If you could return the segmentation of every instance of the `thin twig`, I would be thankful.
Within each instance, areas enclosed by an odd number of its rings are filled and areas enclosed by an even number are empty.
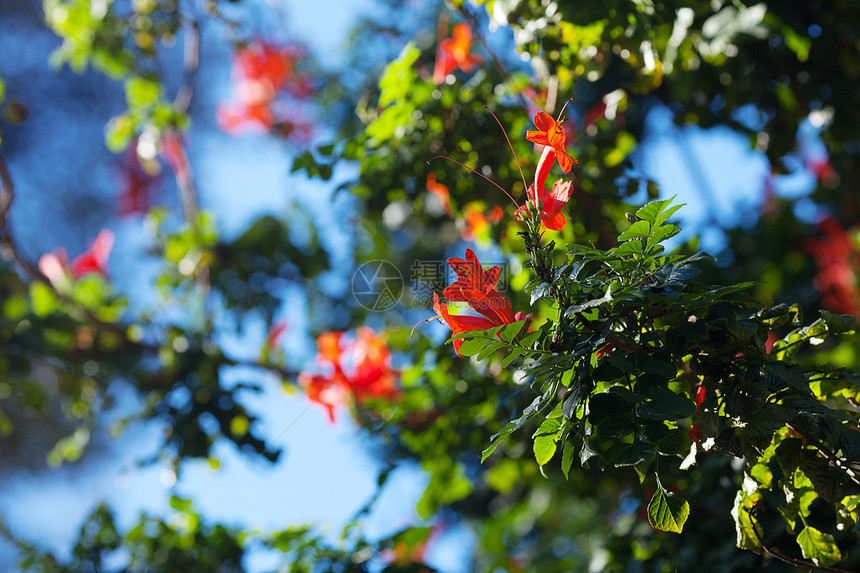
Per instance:
[[[14,195],[14,190],[11,178],[2,155],[0,155],[0,229],[4,229],[6,222],[6,218],[11,206]]]
[[[200,40],[200,28],[199,23],[195,18],[188,19],[182,18],[183,22],[187,25],[185,36],[184,67],[184,72],[183,83],[177,92],[174,102],[174,109],[180,112],[186,112],[190,105],[193,93],[193,84],[199,64]]]

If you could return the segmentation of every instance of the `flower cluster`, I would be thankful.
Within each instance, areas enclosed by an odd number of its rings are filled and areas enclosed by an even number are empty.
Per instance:
[[[318,403],[325,407],[332,422],[335,421],[335,408],[346,403],[348,398],[360,403],[372,397],[393,398],[399,393],[396,384],[399,375],[391,366],[391,354],[384,340],[368,327],[360,327],[351,338],[343,332],[329,332],[321,334],[317,340],[318,354],[316,360],[321,367],[328,371],[324,374],[301,372],[298,378],[298,383],[305,391],[311,401]]]
[[[434,293],[434,309],[436,315],[427,320],[441,319],[450,327],[454,335],[477,330],[484,330],[514,322],[526,318],[521,312],[514,314],[511,303],[495,289],[501,268],[497,266],[484,270],[472,249],[466,249],[465,259],[449,258],[448,263],[457,276],[457,280],[442,292],[448,302],[463,302],[483,316],[457,315],[451,313],[447,304],[441,304],[438,294]],[[545,185],[551,169],[557,161],[565,173],[569,172],[576,162],[565,150],[566,138],[564,125],[540,110],[533,119],[538,130],[527,132],[527,139],[544,147],[540,157],[535,175],[535,181],[527,190],[528,203],[517,208],[516,217],[523,221],[532,217],[531,207],[536,209],[542,225],[548,229],[561,231],[567,222],[562,210],[572,195],[572,182],[560,180],[556,181],[551,191],[546,189]],[[467,240],[476,236],[481,225],[487,226],[489,221],[498,221],[504,212],[497,206],[488,216],[478,212],[472,212],[472,219],[468,221],[471,234],[463,236]],[[441,200],[446,210],[450,212],[448,188],[437,182],[435,172],[427,177],[427,189]],[[454,347],[458,354],[463,339],[454,339]]]
[[[305,140],[310,134],[310,124],[302,120],[295,112],[295,106],[284,98],[304,100],[315,92],[309,76],[296,71],[296,66],[304,57],[303,51],[295,45],[280,46],[260,41],[254,41],[236,52],[233,66],[234,86],[234,102],[218,107],[217,116],[219,126],[226,132],[236,134],[247,130],[272,131],[284,136],[297,135]]]
[[[565,174],[569,172],[576,161],[565,151],[566,136],[564,126],[542,111],[535,115],[534,121],[538,130],[527,132],[527,139],[537,144],[545,146],[539,159],[534,182],[527,190],[527,199],[539,209],[541,221],[546,228],[559,231],[568,223],[562,211],[572,194],[572,185],[570,181],[557,180],[550,191],[546,189],[545,184],[552,167],[557,160]],[[530,216],[528,204],[517,209],[517,217],[523,219]]]

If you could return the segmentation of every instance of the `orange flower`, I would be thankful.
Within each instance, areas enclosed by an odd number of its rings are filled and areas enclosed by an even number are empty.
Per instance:
[[[470,26],[466,23],[461,22],[454,26],[452,38],[448,38],[439,43],[433,77],[434,83],[439,84],[444,83],[446,77],[458,68],[466,73],[471,73],[474,65],[481,66],[484,62],[483,57],[470,53],[472,41],[472,32]]]
[[[367,327],[361,327],[357,331],[355,340],[347,347],[342,355],[342,362],[348,387],[355,400],[360,403],[369,398],[376,397],[392,397],[398,393],[396,386],[397,373],[390,366],[391,354],[383,339],[377,336],[373,330]]]
[[[434,318],[442,318],[452,331],[452,335],[455,335],[476,330],[485,330],[507,323],[500,320],[491,320],[487,318],[465,315],[450,315],[447,304],[442,305],[439,300],[438,294],[434,292],[434,310],[437,314]],[[463,339],[455,339],[453,343],[455,351],[459,354],[459,350],[463,342]]]
[[[450,258],[448,263],[459,278],[443,292],[444,296],[451,302],[466,302],[470,307],[483,315],[483,317],[464,315],[451,315],[446,304],[441,304],[437,293],[434,293],[434,309],[436,315],[422,322],[438,318],[443,319],[455,335],[476,330],[486,330],[493,327],[512,323],[523,319],[524,315],[520,312],[514,315],[510,301],[504,298],[495,288],[501,269],[496,266],[486,270],[482,268],[475,254],[471,249],[466,249],[466,259]],[[459,353],[463,339],[454,339],[454,350]]]
[[[501,207],[497,205],[490,211],[489,215],[485,215],[481,210],[475,207],[477,202],[473,202],[465,207],[463,217],[466,225],[461,229],[461,237],[466,241],[474,241],[478,239],[483,239],[485,234],[489,228],[490,224],[496,224],[500,222],[504,215],[504,211]]]
[[[500,273],[500,266],[494,266],[486,270],[483,269],[474,251],[467,248],[465,252],[465,260],[453,257],[448,259],[448,264],[458,277],[456,281],[443,291],[443,295],[450,301],[461,301],[465,302],[473,298],[482,299],[496,286]]]
[[[295,118],[286,118],[276,111],[276,104],[287,104],[278,98],[285,93],[296,99],[306,99],[314,90],[310,77],[296,72],[295,67],[303,58],[302,50],[295,46],[276,46],[270,43],[255,41],[236,52],[233,68],[235,101],[230,104],[219,106],[216,112],[219,127],[229,133],[237,133],[247,129],[269,131],[277,127],[283,137],[295,133],[301,135],[311,126]]]
[[[303,371],[298,377],[298,384],[305,390],[306,394],[311,401],[322,405],[326,410],[332,423],[335,422],[335,408],[345,403],[345,391],[343,385],[336,382],[334,378],[321,375],[312,375]]]
[[[544,112],[540,111],[535,115],[534,122],[539,131],[527,131],[527,139],[537,144],[546,146],[539,162],[538,175],[544,168],[547,174],[556,158],[565,174],[570,171],[575,161],[565,150],[566,137],[563,125]],[[536,184],[539,189],[545,180],[545,175],[542,182],[540,174],[536,178]]]
[[[450,193],[448,188],[444,184],[438,183],[435,172],[431,172],[427,174],[426,187],[427,191],[439,198],[445,211],[448,216],[452,216],[452,212],[450,204]]]
[[[569,200],[572,194],[572,182],[557,180],[551,191],[543,187],[543,193],[538,197],[534,184],[530,186],[527,192],[527,196],[536,205],[541,202],[540,218],[544,226],[549,229],[559,231],[566,225],[567,221],[563,213],[563,208]],[[517,210],[516,215],[521,220],[529,216],[529,210],[527,205],[523,205]]]
[[[334,409],[345,403],[350,396],[357,404],[373,397],[383,397],[392,398],[400,392],[396,389],[397,372],[390,367],[391,355],[384,341],[367,326],[358,329],[354,337],[348,338],[341,332],[329,332],[321,334],[317,340],[318,351],[317,362],[331,370],[328,375],[301,372],[298,378],[298,383],[306,392],[311,401],[319,403],[325,407],[331,420],[335,420]]]

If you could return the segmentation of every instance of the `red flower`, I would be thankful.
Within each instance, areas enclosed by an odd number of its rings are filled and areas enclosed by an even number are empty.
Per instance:
[[[860,314],[860,292],[857,279],[858,263],[856,252],[848,233],[834,217],[826,217],[819,225],[825,236],[811,239],[807,243],[807,248],[813,255],[818,271],[813,280],[813,284],[820,294],[823,306],[836,312],[856,315]]]
[[[500,272],[500,267],[496,266],[484,270],[472,249],[466,249],[466,260],[455,258],[448,258],[448,264],[457,275],[458,279],[443,291],[445,298],[452,302],[466,302],[472,308],[486,317],[496,325],[510,323],[515,321],[511,303],[500,294],[495,288]]]
[[[283,320],[278,320],[271,328],[264,344],[264,348],[271,349],[279,346],[284,334],[288,328],[288,323]]]
[[[447,261],[459,278],[443,292],[444,296],[451,302],[466,302],[471,308],[485,316],[451,315],[446,304],[440,304],[438,294],[434,293],[434,310],[437,314],[429,319],[442,318],[455,335],[476,330],[486,330],[493,327],[512,323],[525,318],[521,312],[514,315],[510,301],[504,298],[495,288],[501,269],[496,266],[486,270],[482,268],[472,249],[466,249],[466,259],[452,258]],[[463,341],[455,338],[454,347],[458,354]]]
[[[64,248],[59,247],[52,253],[47,253],[41,256],[38,262],[38,267],[41,273],[54,285],[69,281],[71,277],[71,271],[67,254]]]
[[[331,421],[335,420],[334,411],[336,407],[345,403],[349,396],[358,404],[372,397],[384,397],[391,398],[399,394],[396,385],[398,373],[390,367],[391,355],[384,341],[368,327],[361,327],[356,333],[355,337],[348,338],[341,332],[330,332],[321,334],[317,340],[318,351],[317,362],[330,370],[329,375],[301,373],[298,378],[299,385],[305,389],[310,400],[323,405],[327,409]]]
[[[701,411],[701,407],[706,397],[706,389],[704,385],[700,385],[697,389],[695,399],[697,415]],[[691,443],[701,441],[702,435],[700,424],[695,422],[691,425],[691,429],[688,433]]]
[[[107,276],[107,263],[114,240],[114,234],[109,230],[105,229],[100,231],[89,250],[83,253],[74,259],[71,264],[71,272],[73,277],[77,279],[91,273]]]
[[[246,104],[239,103],[231,105],[219,106],[216,112],[217,123],[222,130],[231,134],[239,133],[247,129],[252,131],[267,132],[275,126],[275,116],[269,102],[262,103]]]
[[[465,225],[461,230],[461,237],[466,241],[474,241],[477,239],[482,238],[491,223],[495,224],[501,221],[504,215],[504,211],[500,206],[496,206],[490,211],[489,215],[485,215],[482,211],[475,207],[474,202],[465,207],[464,212],[464,217]]]
[[[450,194],[449,189],[445,185],[438,183],[435,172],[431,172],[427,174],[426,187],[427,191],[439,198],[446,214],[450,216],[452,215],[452,210],[450,204]]]
[[[540,160],[536,180],[537,187],[541,188],[547,176],[540,177],[542,172],[547,172],[557,158],[562,169],[566,173],[570,171],[575,161],[565,150],[565,130],[562,124],[556,121],[542,110],[535,115],[534,122],[539,131],[527,131],[527,139],[537,144],[546,146]]]
[[[471,73],[474,65],[481,66],[484,62],[483,57],[470,53],[472,41],[472,32],[470,26],[466,23],[461,22],[454,26],[452,38],[448,38],[439,43],[433,77],[434,83],[439,84],[444,83],[446,77],[458,68],[466,73]]]
[[[447,263],[459,278],[442,292],[449,301],[461,301],[465,302],[473,298],[482,299],[494,288],[500,275],[500,266],[494,266],[486,270],[483,269],[473,250],[467,248],[465,252],[465,260],[453,257],[448,259]]]
[[[335,422],[335,408],[345,403],[345,390],[342,384],[336,383],[334,378],[328,377],[321,375],[313,375],[303,372],[298,375],[298,383],[305,390],[306,394],[311,401],[322,405],[326,410],[332,423]]]
[[[540,217],[544,226],[549,229],[559,231],[566,225],[567,221],[563,213],[563,208],[572,195],[572,182],[557,180],[550,191],[543,187],[543,193],[538,197],[534,184],[530,186],[527,192],[528,198],[536,205],[541,204]],[[518,218],[523,219],[529,216],[529,210],[527,204],[520,207],[515,214]]]
[[[41,256],[38,262],[38,267],[41,273],[54,285],[69,282],[73,279],[78,279],[88,274],[94,273],[106,277],[108,273],[107,268],[107,263],[114,240],[114,234],[109,230],[105,229],[99,233],[89,249],[74,259],[70,264],[65,249],[61,247],[55,249],[54,253],[49,253]]]
[[[285,88],[292,79],[295,65],[302,59],[303,55],[298,47],[294,46],[277,47],[269,43],[256,41],[237,51],[236,58],[234,62],[234,73],[238,78],[236,91],[242,101],[249,104],[271,101],[279,91]],[[302,77],[302,86],[306,87],[304,81]]]
[[[180,189],[191,189],[191,170],[189,161],[185,151],[181,136],[177,133],[173,131],[167,131],[161,135],[161,152],[173,171],[176,179],[177,184]]]
[[[434,292],[434,310],[437,314],[434,318],[442,318],[452,331],[452,335],[455,335],[476,330],[485,330],[508,323],[500,320],[491,320],[487,318],[465,315],[451,315],[448,310],[448,306],[440,304],[438,294]],[[463,339],[455,339],[453,343],[455,351],[459,354],[459,350],[463,342]]]
[[[305,99],[315,91],[309,76],[295,72],[296,65],[303,59],[302,50],[295,46],[279,47],[269,43],[256,41],[237,51],[233,66],[235,102],[218,107],[216,113],[219,126],[228,133],[237,133],[247,129],[257,129],[264,132],[277,128],[280,136],[296,134],[303,137],[310,129],[310,124],[278,112],[276,104],[287,103],[278,99],[283,93],[297,99]]]
[[[122,183],[120,193],[118,197],[118,216],[123,217],[136,214],[142,214],[148,211],[152,200],[153,188],[159,181],[158,177],[148,171],[141,163],[135,150],[136,146],[131,145],[121,166]]]
[[[396,386],[397,373],[390,366],[391,354],[384,341],[371,329],[367,327],[360,327],[357,332],[355,339],[345,348],[341,358],[341,362],[349,390],[356,401],[360,403],[369,398],[376,397],[392,397],[398,393]]]

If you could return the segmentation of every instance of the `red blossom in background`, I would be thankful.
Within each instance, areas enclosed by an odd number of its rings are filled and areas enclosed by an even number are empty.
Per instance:
[[[334,410],[339,406],[345,404],[350,396],[357,404],[374,397],[392,399],[399,394],[396,384],[399,374],[391,368],[391,354],[383,339],[377,336],[373,330],[367,327],[360,327],[354,337],[348,337],[342,332],[330,332],[321,334],[317,340],[318,352],[317,363],[329,370],[329,374],[313,374],[306,372],[299,373],[298,384],[304,388],[310,400],[323,405],[326,409],[332,422],[336,421]]]
[[[804,161],[804,165],[812,174],[818,183],[827,188],[835,188],[839,182],[839,177],[832,165],[827,157],[821,158],[809,158]]]
[[[114,234],[106,229],[99,232],[89,249],[77,257],[70,264],[65,250],[61,247],[50,253],[41,256],[38,263],[39,271],[54,284],[68,281],[72,279],[78,279],[89,274],[98,274],[104,277],[108,276],[107,263],[114,240]]]
[[[436,61],[432,80],[437,84],[442,84],[448,75],[459,69],[466,73],[471,73],[474,66],[484,65],[484,58],[478,55],[470,53],[472,42],[472,28],[466,23],[462,22],[455,25],[453,29],[453,37],[442,40],[438,45]]]
[[[218,107],[216,114],[219,126],[228,133],[235,134],[245,131],[275,132],[279,136],[296,136],[302,139],[309,139],[312,124],[295,111],[293,102],[284,101],[285,95],[297,100],[306,99],[314,93],[314,87],[310,76],[296,72],[296,66],[304,57],[303,51],[295,45],[280,46],[260,41],[255,41],[236,51],[233,64],[234,88],[234,101]]]
[[[448,187],[443,184],[437,182],[435,171],[427,174],[426,187],[427,191],[437,197],[440,201],[446,214],[451,217],[452,211],[450,203],[450,193]]]
[[[464,219],[465,225],[461,231],[461,237],[467,241],[474,241],[483,236],[491,224],[495,224],[501,221],[504,215],[504,211],[500,206],[496,206],[491,209],[489,215],[485,215],[481,210],[471,205],[467,205],[464,211]]]
[[[176,179],[177,184],[180,189],[189,189],[191,186],[191,169],[181,136],[177,132],[169,131],[161,135],[161,153],[173,171]]]
[[[53,253],[47,253],[41,256],[38,262],[38,267],[40,271],[52,284],[57,284],[69,280],[71,276],[71,271],[67,254],[64,248],[58,246]]]
[[[704,385],[700,385],[697,389],[695,399],[697,414],[700,413],[702,405],[706,397],[706,389]],[[691,428],[688,433],[691,443],[701,441],[702,435],[700,424],[696,422],[691,425]]]
[[[522,93],[527,101],[526,111],[529,116],[533,117],[542,111],[543,105],[546,99],[546,89],[539,93],[533,88],[527,86]]]
[[[390,549],[383,552],[382,557],[386,563],[404,566],[412,564],[416,564],[420,565],[425,563],[426,555],[428,548],[432,546],[435,541],[445,529],[444,525],[433,523],[430,532],[424,540],[410,547],[406,543],[400,542]],[[425,569],[419,567],[415,573],[425,572],[429,573],[434,570],[429,568]]]
[[[834,217],[830,216],[818,223],[823,236],[807,240],[807,249],[814,258],[818,271],[813,280],[813,284],[820,294],[822,305],[836,313],[860,315],[860,292],[858,288],[857,274],[860,269],[856,250],[847,232]]]
[[[273,324],[268,333],[265,341],[261,350],[261,360],[265,362],[268,360],[270,352],[280,347],[284,333],[288,330],[289,326],[285,320],[278,320]]]
[[[77,279],[92,273],[98,274],[105,277],[108,275],[107,264],[108,258],[114,242],[114,235],[109,229],[100,231],[89,250],[83,253],[74,259],[71,264],[71,272],[73,277]]]
[[[136,150],[136,145],[132,144],[126,151],[125,156],[121,164],[121,186],[120,193],[117,199],[117,213],[119,217],[124,217],[137,214],[145,214],[151,206],[155,187],[159,182],[159,177],[147,170],[138,157]]]

